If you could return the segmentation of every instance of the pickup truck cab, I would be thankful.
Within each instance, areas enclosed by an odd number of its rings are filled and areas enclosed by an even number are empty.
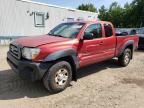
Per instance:
[[[138,36],[115,36],[115,30],[113,26],[110,22],[100,21],[84,21],[82,22],[71,22],[63,23],[57,26],[48,33],[48,34],[40,36],[20,38],[10,44],[10,48],[7,54],[7,60],[12,69],[17,73],[23,78],[34,81],[38,80],[42,80],[46,88],[49,92],[56,93],[61,91],[65,89],[69,85],[71,81],[77,79],[76,75],[78,69],[88,65],[117,57],[118,61],[121,66],[127,66],[132,58],[134,49],[138,47]]]

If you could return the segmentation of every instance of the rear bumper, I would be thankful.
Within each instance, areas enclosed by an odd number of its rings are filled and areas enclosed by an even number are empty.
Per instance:
[[[18,74],[19,74],[20,77],[24,79],[33,81],[40,80],[42,79],[45,73],[45,71],[46,73],[51,65],[51,63],[38,63],[30,61],[24,60],[19,60],[14,57],[8,52],[7,55],[7,61],[10,66],[12,69],[12,70]]]

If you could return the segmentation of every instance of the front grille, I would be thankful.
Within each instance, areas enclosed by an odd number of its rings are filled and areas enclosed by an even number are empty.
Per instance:
[[[139,45],[144,45],[144,38],[140,37],[139,40]]]
[[[21,56],[20,49],[18,46],[14,45],[11,44],[10,47],[10,52],[15,58],[20,59]]]

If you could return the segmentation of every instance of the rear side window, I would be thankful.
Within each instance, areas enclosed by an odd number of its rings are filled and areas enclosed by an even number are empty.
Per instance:
[[[112,26],[109,24],[104,24],[105,34],[106,37],[111,37],[113,34]]]

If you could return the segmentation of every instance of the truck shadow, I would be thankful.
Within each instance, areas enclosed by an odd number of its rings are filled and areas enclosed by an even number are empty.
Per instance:
[[[52,95],[48,93],[41,82],[42,81],[35,82],[31,82],[24,80],[20,79],[18,75],[17,75],[11,70],[7,70],[3,71],[0,71],[0,100],[7,100],[23,98],[35,98],[48,96]],[[84,68],[78,71],[77,75],[79,79],[83,77],[85,77],[94,73],[100,72],[102,70],[109,68],[121,68],[117,65],[117,61],[115,60],[110,60],[96,64],[91,65]]]
[[[96,73],[109,68],[121,68],[121,66],[119,65],[117,60],[116,59],[112,59],[110,60],[109,60],[102,62],[87,66],[79,70],[79,72],[77,74],[77,78],[79,79],[83,77],[85,77],[92,74]]]
[[[141,49],[136,50],[136,52],[144,52],[144,49],[141,48]]]
[[[3,71],[0,71],[0,100],[8,100],[12,99],[27,98],[27,97],[30,98],[34,98],[46,96],[50,95],[44,87],[43,85],[40,81],[34,82],[32,82],[20,79],[18,75],[16,74],[11,70],[7,70]]]

